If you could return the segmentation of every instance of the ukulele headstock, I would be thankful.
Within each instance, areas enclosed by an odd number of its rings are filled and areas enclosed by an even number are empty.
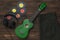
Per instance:
[[[39,4],[39,9],[38,7],[39,11],[42,10],[47,6],[45,2],[43,2],[43,4],[42,2],[40,6]]]

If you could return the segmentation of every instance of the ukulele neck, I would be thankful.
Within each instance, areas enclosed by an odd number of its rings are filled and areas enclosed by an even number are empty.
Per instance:
[[[32,14],[35,16],[30,17],[29,21],[30,20],[32,23],[34,21],[36,17],[40,14],[41,10],[37,10],[36,13]]]
[[[39,7],[36,13],[33,14],[35,15],[31,17],[30,20],[32,23],[34,20],[43,9],[47,6],[46,3],[43,2],[40,6],[39,4]]]

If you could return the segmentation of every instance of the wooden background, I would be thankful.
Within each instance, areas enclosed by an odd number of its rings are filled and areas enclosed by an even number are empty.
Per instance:
[[[25,2],[27,7],[26,6],[27,10],[27,16],[31,16],[31,14],[32,14],[37,10],[38,6],[41,2],[46,2],[47,4],[47,8],[40,14],[50,13],[48,12],[55,13],[56,13],[57,17],[57,20],[59,24],[60,22],[60,0],[0,0],[0,15],[5,15],[8,11],[8,10],[16,5],[17,5],[18,1],[22,1]],[[26,39],[20,39],[15,35],[14,30],[9,29],[5,28],[2,24],[2,18],[0,16],[0,40],[24,40]],[[37,18],[34,23],[34,27],[30,32],[28,38],[26,40],[40,40],[40,33],[39,26],[40,28],[39,23],[38,18]],[[9,32],[7,32],[8,29]]]

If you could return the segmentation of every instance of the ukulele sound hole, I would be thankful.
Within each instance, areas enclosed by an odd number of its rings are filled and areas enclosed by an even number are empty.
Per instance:
[[[25,28],[28,28],[30,26],[27,24],[26,23]]]

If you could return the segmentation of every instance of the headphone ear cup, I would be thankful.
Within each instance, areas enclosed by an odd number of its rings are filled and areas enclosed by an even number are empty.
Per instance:
[[[14,21],[9,21],[8,26],[11,30],[12,29],[16,28],[16,22]]]
[[[8,20],[7,19],[3,19],[3,23],[7,28],[8,24]]]

